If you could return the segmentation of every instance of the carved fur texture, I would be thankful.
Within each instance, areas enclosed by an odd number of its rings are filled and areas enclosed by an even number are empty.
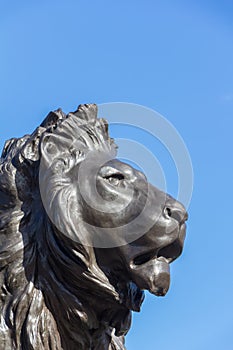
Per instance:
[[[1,311],[0,348],[5,350],[12,349],[64,350],[91,349],[123,349],[124,338],[115,336],[114,327],[105,320],[101,321],[95,310],[95,305],[101,305],[104,300],[106,314],[119,303],[119,295],[96,263],[94,248],[86,247],[62,235],[52,223],[43,207],[39,187],[40,146],[41,140],[45,135],[49,135],[65,121],[75,117],[65,114],[60,110],[50,113],[38,129],[31,135],[27,135],[18,139],[12,139],[6,142],[1,158],[0,173],[0,259]],[[112,148],[113,141],[109,138],[106,121],[95,119],[96,105],[92,105],[94,115],[88,114],[83,110],[76,111],[77,129],[84,124],[84,129],[89,133],[90,137],[82,140],[83,148],[89,150],[90,146],[100,145],[103,140]],[[71,138],[76,136],[68,134]]]
[[[164,295],[169,287],[168,263],[181,254],[185,232],[184,226],[185,214],[177,219],[178,208],[173,218],[170,210],[168,218],[161,214],[161,219],[150,223],[147,236],[139,237],[136,243],[123,242],[122,248],[95,248],[92,239],[97,235],[95,227],[114,228],[117,238],[120,232],[119,227],[136,217],[149,197],[150,206],[141,222],[148,220],[148,224],[156,211],[164,213],[161,192],[149,187],[143,174],[120,162],[111,163],[110,159],[116,156],[116,146],[109,136],[107,121],[97,118],[97,106],[93,105],[80,105],[76,112],[66,114],[59,110],[50,113],[36,130],[30,135],[7,141],[1,156],[0,171],[0,283],[1,293],[0,350],[125,350],[124,337],[130,327],[132,310],[139,311],[144,297],[142,289],[147,289],[157,295]],[[98,180],[100,192],[110,207],[117,197],[120,203],[125,200],[126,182],[134,191],[133,201],[118,216],[111,210],[104,213],[86,203],[81,194],[81,190],[91,195],[91,184]],[[108,165],[101,168],[101,178],[97,179],[95,172],[89,171],[88,164],[81,188],[78,177],[81,173],[84,162],[94,151],[95,157],[91,158],[90,165],[95,164],[95,160],[102,155],[109,154]],[[109,170],[118,168],[117,172],[109,175]],[[125,183],[119,170],[125,171]],[[153,276],[154,271],[162,271],[159,275]],[[165,197],[164,202],[173,200]],[[109,237],[114,240],[114,234]]]

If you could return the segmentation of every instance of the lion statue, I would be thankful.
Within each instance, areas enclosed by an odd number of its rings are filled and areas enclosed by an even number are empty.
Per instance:
[[[0,350],[125,350],[124,337],[130,328],[132,311],[139,311],[144,298],[144,289],[158,296],[165,295],[169,287],[170,279],[169,264],[181,254],[185,237],[187,214],[182,204],[148,183],[144,174],[127,164],[116,159],[116,146],[108,133],[108,125],[105,119],[97,119],[97,106],[93,104],[80,105],[76,111],[67,115],[60,110],[50,112],[40,126],[30,135],[7,141],[2,153],[0,167],[0,277],[1,295]]]

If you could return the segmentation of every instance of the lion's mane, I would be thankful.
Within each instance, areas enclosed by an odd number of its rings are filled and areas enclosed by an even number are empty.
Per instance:
[[[120,306],[120,296],[96,262],[94,248],[82,245],[61,234],[49,218],[44,208],[39,189],[40,144],[45,135],[50,135],[66,121],[75,116],[77,123],[77,127],[83,128],[86,132],[88,140],[84,138],[82,142],[87,149],[92,142],[93,147],[98,147],[103,140],[111,147],[115,147],[108,134],[107,121],[90,117],[80,107],[75,113],[66,115],[60,110],[50,113],[34,134],[7,141],[2,154],[0,168],[0,275],[1,299],[0,348],[5,350],[12,349],[51,349],[55,350],[100,349],[124,349],[123,338],[120,330],[118,336],[114,335],[115,330],[120,329],[118,322],[128,324],[130,320],[130,314],[127,309],[122,307],[121,320],[114,313],[114,305]],[[106,308],[100,322],[96,310],[96,305],[101,305],[104,301]],[[96,113],[94,105],[92,115]],[[122,312],[126,313],[122,321]]]

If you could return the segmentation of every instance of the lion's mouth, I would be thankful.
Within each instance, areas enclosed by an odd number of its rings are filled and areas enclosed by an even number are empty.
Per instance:
[[[167,292],[169,288],[170,284],[170,269],[169,264],[177,258],[181,254],[183,247],[183,238],[182,240],[178,238],[170,244],[160,249],[154,250],[150,250],[145,253],[138,255],[132,260],[130,264],[130,268],[133,280],[137,285],[141,289],[145,289],[149,291],[157,296],[164,296]]]
[[[156,258],[164,257],[168,263],[170,263],[174,260],[180,255],[182,251],[182,247],[179,240],[178,239],[176,240],[170,244],[160,249],[156,250],[151,250],[145,253],[135,257],[133,260],[134,265],[140,265],[144,264],[153,259]]]

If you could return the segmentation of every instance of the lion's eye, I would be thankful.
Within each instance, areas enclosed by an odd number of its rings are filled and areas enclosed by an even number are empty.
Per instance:
[[[116,173],[106,176],[105,177],[106,181],[107,179],[110,184],[111,182],[111,184],[116,186],[119,185],[121,180],[124,180],[124,175],[120,173]]]

